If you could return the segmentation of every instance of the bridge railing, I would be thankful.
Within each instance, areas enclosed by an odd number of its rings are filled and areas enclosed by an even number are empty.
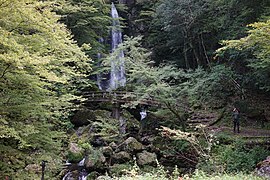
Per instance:
[[[126,103],[134,101],[140,101],[137,103],[142,104],[156,106],[161,106],[161,103],[159,102],[149,95],[148,97],[142,97],[146,94],[140,93],[128,92],[122,91],[108,92],[96,91],[98,92],[92,91],[85,93],[83,95],[86,99],[87,97],[87,101],[104,102],[115,102]]]

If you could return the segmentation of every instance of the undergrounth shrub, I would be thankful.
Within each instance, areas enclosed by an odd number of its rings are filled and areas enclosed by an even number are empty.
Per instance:
[[[217,146],[216,151],[215,149],[214,161],[215,159],[217,165],[221,165],[223,170],[228,173],[234,173],[242,171],[243,172],[250,172],[254,170],[258,162],[264,159],[269,155],[269,151],[262,147],[258,146],[252,148],[248,148],[241,142],[237,142],[227,145],[223,145]]]

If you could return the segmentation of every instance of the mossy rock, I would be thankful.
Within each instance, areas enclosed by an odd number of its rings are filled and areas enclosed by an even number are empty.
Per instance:
[[[105,162],[106,162],[106,158],[105,157],[101,151],[101,150],[94,149],[90,151],[89,154],[86,155],[85,166],[88,169],[102,169],[106,167]]]
[[[68,150],[66,157],[67,158],[69,162],[73,163],[77,163],[81,161],[82,160],[84,156],[83,153],[80,152],[76,153],[69,151]]]
[[[133,137],[130,137],[128,138],[118,146],[118,149],[122,151],[133,152],[137,152],[142,150],[143,149],[143,145]]]
[[[138,153],[136,154],[137,160],[138,165],[152,165],[156,164],[157,157],[155,153],[151,153],[146,151],[142,151],[144,152]]]
[[[123,163],[128,162],[132,159],[130,154],[129,153],[125,151],[123,151],[113,154],[112,159],[112,163]]]

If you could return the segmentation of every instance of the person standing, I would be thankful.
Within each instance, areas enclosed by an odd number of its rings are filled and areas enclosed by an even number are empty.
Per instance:
[[[236,129],[239,134],[240,132],[239,128],[240,124],[240,111],[236,108],[234,108],[233,111],[233,116],[234,130],[234,134],[236,131]]]

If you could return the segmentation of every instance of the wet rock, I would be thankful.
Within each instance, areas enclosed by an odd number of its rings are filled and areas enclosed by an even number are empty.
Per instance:
[[[99,136],[95,136],[92,138],[91,145],[94,147],[100,147],[106,145],[106,143],[103,139],[103,138]]]
[[[266,158],[267,159],[257,164],[257,166],[256,171],[259,176],[264,176],[262,177],[270,178],[270,156],[269,156]]]
[[[132,159],[129,153],[124,151],[120,151],[122,152],[115,153],[112,157],[112,162],[115,163],[122,163],[130,161]]]
[[[69,172],[66,174],[65,175],[63,178],[63,180],[76,180],[80,178],[80,172],[78,170],[74,170],[74,171]]]
[[[137,156],[137,161],[138,165],[151,165],[156,163],[156,161],[157,157],[155,153],[151,153],[146,151],[144,151],[140,153],[137,153],[136,158]]]
[[[122,143],[118,146],[118,150],[122,151],[133,152],[137,152],[143,149],[143,145],[139,142],[133,137],[130,137],[127,139]]]

